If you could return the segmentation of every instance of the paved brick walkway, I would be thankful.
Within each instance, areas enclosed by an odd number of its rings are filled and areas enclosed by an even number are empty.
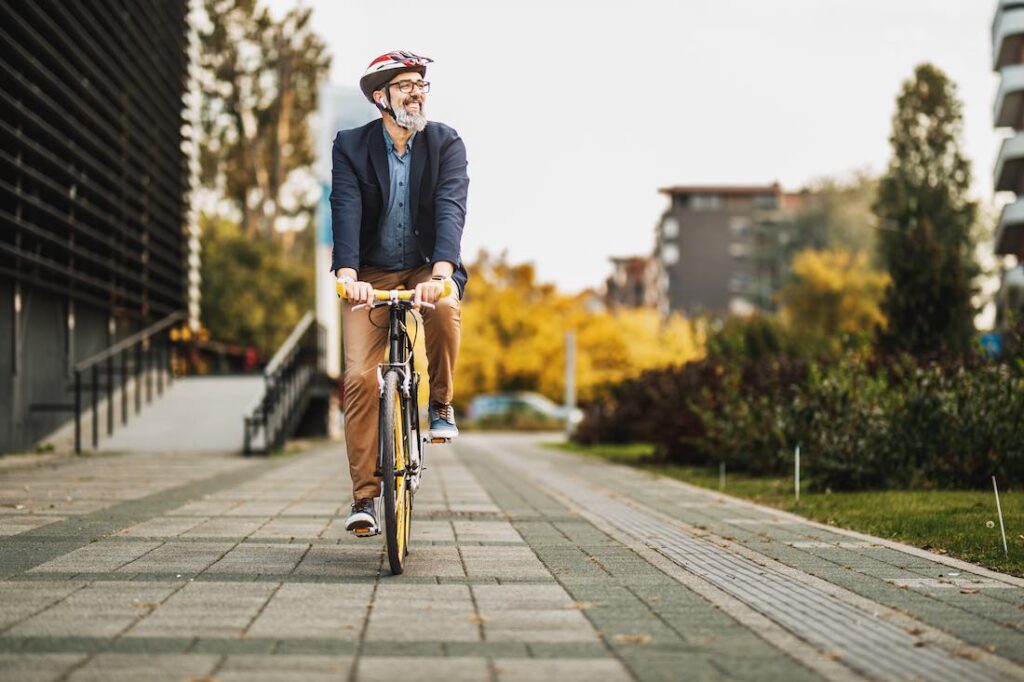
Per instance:
[[[388,576],[379,539],[352,539],[341,528],[347,508],[347,474],[340,448],[323,444],[296,456],[248,460],[228,455],[121,454],[0,468],[0,680],[380,680],[602,680],[1024,679],[1024,582],[968,568],[942,557],[851,534],[638,472],[541,448],[537,437],[465,435],[455,446],[428,450],[428,473],[415,505],[412,550],[405,576]]]

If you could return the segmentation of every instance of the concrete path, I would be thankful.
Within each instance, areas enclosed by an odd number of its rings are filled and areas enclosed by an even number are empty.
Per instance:
[[[197,376],[179,378],[169,387],[164,396],[150,404],[137,416],[133,415],[126,426],[117,426],[112,437],[101,437],[100,450],[104,452],[241,452],[243,444],[243,418],[257,397],[262,394],[264,383],[263,376]]]
[[[342,448],[325,443],[299,455],[267,459],[191,454],[104,455],[22,467],[0,467],[0,680],[342,680],[671,680],[989,680],[1024,679],[1024,582],[964,566],[947,558],[844,532],[637,471],[541,448],[538,437],[469,434],[452,446],[428,449],[428,472],[414,508],[413,549],[405,576],[388,576],[380,539],[356,540],[341,530],[349,491]]]

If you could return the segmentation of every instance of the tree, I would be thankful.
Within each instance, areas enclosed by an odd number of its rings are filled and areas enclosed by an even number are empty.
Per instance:
[[[247,238],[232,220],[204,215],[200,217],[202,252],[201,274],[203,285],[203,322],[213,339],[255,347],[265,360],[272,356],[304,314],[312,305],[312,268],[287,256],[269,240]]]
[[[792,270],[792,280],[781,293],[784,314],[791,326],[819,338],[833,351],[838,351],[851,340],[863,339],[869,336],[877,326],[884,324],[884,318],[878,306],[888,280],[887,276],[868,267],[866,252],[853,254],[845,250],[837,249],[824,251],[806,250],[795,255]]]
[[[916,68],[914,76],[905,82],[899,95],[890,139],[892,154],[887,172],[880,182],[874,209],[880,221],[879,255],[891,278],[881,305],[888,324],[879,333],[880,350],[891,353],[907,353],[922,358],[964,356],[971,351],[974,328],[973,281],[979,270],[973,256],[972,231],[978,206],[967,197],[971,179],[970,162],[961,152],[962,108],[953,83],[936,67],[926,63]]]
[[[477,393],[524,390],[540,392],[559,402],[564,398],[565,334],[572,329],[577,337],[577,384],[580,400],[587,401],[599,384],[617,382],[636,375],[645,369],[683,363],[703,355],[703,335],[695,325],[678,315],[663,322],[656,310],[638,309],[611,311],[592,308],[588,294],[575,296],[559,292],[553,285],[537,281],[532,264],[510,264],[504,256],[495,258],[483,252],[470,267],[470,284],[462,308],[462,333],[456,389],[459,400],[467,400]]]
[[[311,8],[292,9],[277,23],[256,0],[204,0],[205,26],[200,27],[199,87],[201,92],[200,123],[200,161],[202,184],[228,200],[239,215],[243,234],[279,240],[290,248],[296,229],[303,229],[312,221],[320,191],[309,169],[316,158],[308,120],[318,107],[319,87],[327,75],[330,62],[324,43],[310,27]]]
[[[874,257],[876,250],[876,219],[872,211],[878,185],[878,179],[862,171],[849,178],[823,177],[810,184],[806,189],[805,204],[793,220],[794,234],[790,245],[793,253],[806,249],[826,250],[841,249],[855,254],[866,253],[869,259]]]

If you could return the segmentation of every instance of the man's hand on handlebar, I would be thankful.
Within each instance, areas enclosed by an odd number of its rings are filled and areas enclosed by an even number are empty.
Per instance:
[[[444,294],[445,288],[445,280],[430,280],[416,285],[413,301],[413,306],[418,309],[422,303],[433,304],[437,302]]]
[[[352,303],[359,304],[367,304],[371,302],[373,298],[373,286],[367,282],[357,281],[351,276],[342,275],[338,277],[338,281],[344,284],[345,296],[346,300]]]

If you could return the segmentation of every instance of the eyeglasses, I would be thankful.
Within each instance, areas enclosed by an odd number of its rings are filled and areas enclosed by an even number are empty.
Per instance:
[[[408,94],[412,92],[414,88],[419,90],[425,94],[430,92],[430,82],[422,80],[418,81],[407,79],[388,84],[388,87],[397,87],[401,93]]]

